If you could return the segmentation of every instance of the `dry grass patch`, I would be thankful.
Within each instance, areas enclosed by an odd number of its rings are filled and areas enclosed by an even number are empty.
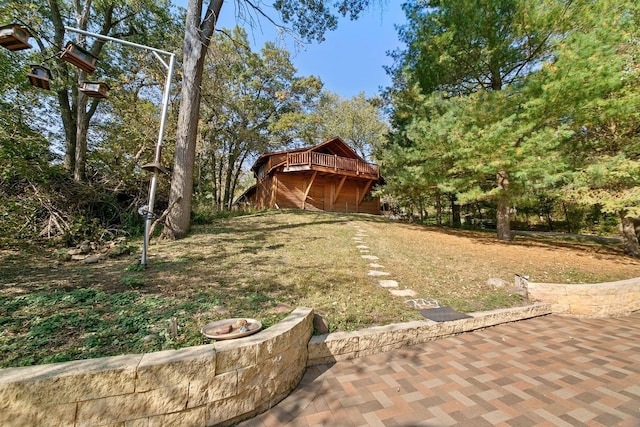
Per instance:
[[[390,276],[381,278],[397,280],[401,287],[415,290],[419,297],[434,298],[461,311],[475,311],[523,304],[520,298],[486,286],[487,279],[495,276],[511,282],[515,273],[528,274],[533,281],[572,282],[598,282],[634,277],[640,274],[640,262],[623,256],[616,246],[518,238],[513,244],[497,243],[493,234],[422,227],[384,221],[382,217],[289,211],[217,220],[211,225],[194,227],[191,237],[177,241],[151,243],[148,268],[137,272],[138,254],[93,265],[57,262],[50,254],[32,250],[0,252],[0,352],[1,366],[17,366],[182,347],[209,342],[198,333],[203,324],[227,317],[257,318],[267,328],[288,315],[277,310],[278,304],[312,307],[328,319],[333,330],[350,330],[419,318],[417,311],[408,308],[401,297],[393,297],[377,284],[380,277],[369,277],[370,262],[361,258],[357,244],[367,245]],[[367,231],[362,243],[355,242],[356,226]],[[177,335],[172,332],[171,319],[177,319]],[[217,311],[223,305],[228,312],[221,314]]]

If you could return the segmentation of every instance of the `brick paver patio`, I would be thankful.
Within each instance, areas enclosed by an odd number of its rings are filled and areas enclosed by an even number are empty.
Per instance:
[[[491,426],[619,426],[640,427],[640,312],[628,317],[609,319],[579,319],[552,315],[493,327],[390,352],[308,369],[300,385],[291,395],[266,413],[242,423],[243,427],[304,426],[470,426],[474,427]]]

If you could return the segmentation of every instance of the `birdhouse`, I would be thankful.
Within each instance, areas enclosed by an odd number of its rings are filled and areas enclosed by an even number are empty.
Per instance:
[[[29,31],[17,24],[8,24],[0,27],[0,45],[12,51],[27,49],[33,47],[28,42],[28,40],[31,35]]]
[[[73,42],[69,42],[66,46],[60,57],[63,60],[89,73],[93,73],[96,70],[97,58],[93,55]]]
[[[106,83],[102,82],[82,82],[80,86],[79,90],[84,93],[90,97],[99,98],[107,98],[107,93],[110,87]]]
[[[41,89],[50,90],[50,85],[51,75],[50,71],[46,68],[38,65],[32,65],[32,70],[27,76],[29,79],[30,84]]]

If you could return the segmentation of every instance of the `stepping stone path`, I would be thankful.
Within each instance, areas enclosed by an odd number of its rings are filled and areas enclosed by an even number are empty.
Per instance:
[[[382,271],[372,270],[370,270],[368,274],[370,276],[386,276],[390,275],[390,273]]]
[[[393,280],[380,280],[379,283],[380,286],[384,288],[397,288],[399,285],[397,281]]]
[[[379,257],[370,253],[370,247],[366,245],[365,238],[369,237],[367,233],[357,223],[349,222],[356,230],[356,234],[351,239],[355,244],[363,259],[373,261],[379,260]],[[379,279],[378,284],[383,288],[388,289],[391,295],[401,297],[416,297],[416,291],[409,289],[399,289],[400,285],[397,280],[387,279]],[[373,269],[368,272],[368,276],[375,277],[384,277],[392,275],[388,272],[384,271],[385,266],[372,261],[368,266]],[[426,301],[432,301],[434,300],[417,299],[405,302],[411,307],[417,309],[428,308]],[[422,301],[418,303],[413,303],[413,301]],[[438,306],[437,302],[434,303]]]
[[[390,293],[395,296],[406,297],[411,297],[416,296],[416,292],[410,289],[405,289],[401,290],[397,289],[392,289],[391,288]]]

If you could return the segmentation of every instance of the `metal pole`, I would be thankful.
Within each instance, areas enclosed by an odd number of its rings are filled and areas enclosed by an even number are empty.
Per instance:
[[[175,59],[175,55],[171,53],[163,97],[160,126],[155,155],[154,162],[159,165],[161,158],[161,152],[166,118],[170,92],[170,85],[172,77]],[[149,192],[148,205],[145,222],[145,228],[143,246],[141,261],[141,266],[146,266],[147,262],[147,252],[150,234],[151,222],[153,218],[153,212],[155,200],[155,194],[157,186],[158,170],[159,169],[155,168],[151,179]]]
[[[112,41],[117,43],[134,47],[170,56],[174,55],[173,53],[148,46],[124,40],[119,39],[112,37],[79,29],[74,27],[64,26],[66,30],[80,34],[108,41]]]
[[[133,47],[151,51],[167,70],[167,76],[163,94],[160,127],[156,147],[154,161],[156,165],[160,164],[162,144],[164,136],[164,132],[170,92],[170,86],[173,74],[175,59],[175,54],[170,52],[131,42],[100,34],[94,33],[72,27],[64,26],[66,30],[103,40],[110,41]],[[154,216],[153,211],[157,186],[158,172],[158,168],[155,168],[150,183],[147,209],[145,213],[145,227],[141,260],[141,265],[146,267],[147,261],[147,253],[151,223]],[[159,54],[169,55],[169,65],[162,59]]]

